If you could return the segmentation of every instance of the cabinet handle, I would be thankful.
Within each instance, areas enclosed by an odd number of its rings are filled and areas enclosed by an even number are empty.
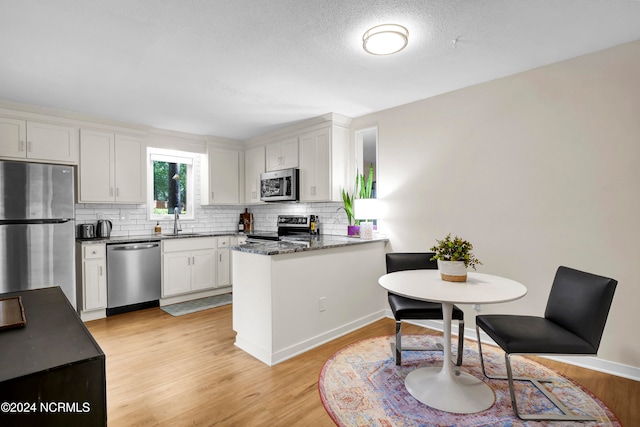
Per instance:
[[[211,199],[214,200],[214,193],[212,190],[211,195]]]
[[[32,152],[32,142],[30,141],[28,141],[27,146],[27,150],[28,152]]]
[[[99,271],[99,276],[102,276],[103,274],[103,268],[104,267],[100,266]]]
[[[195,256],[193,256],[192,259],[192,265],[195,265]]]
[[[109,196],[113,196],[113,187],[110,187],[109,194]]]
[[[219,262],[223,261],[222,260],[222,257],[220,253],[219,255]]]
[[[25,142],[21,140],[20,142],[19,140],[19,152],[21,152],[25,151]]]
[[[119,188],[116,188],[116,197],[119,197]]]

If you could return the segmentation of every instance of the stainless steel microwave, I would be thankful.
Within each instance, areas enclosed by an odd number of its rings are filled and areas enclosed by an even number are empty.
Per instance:
[[[299,169],[295,168],[287,169],[261,173],[260,177],[260,200],[267,202],[294,201],[299,201]]]

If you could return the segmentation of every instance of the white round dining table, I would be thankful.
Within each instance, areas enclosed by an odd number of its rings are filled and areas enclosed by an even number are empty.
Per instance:
[[[436,409],[454,413],[477,413],[489,408],[495,403],[495,395],[492,389],[480,379],[470,374],[454,368],[451,358],[451,325],[453,304],[482,304],[508,302],[521,298],[527,293],[526,287],[520,283],[510,279],[498,276],[468,271],[467,282],[450,282],[442,280],[439,271],[432,270],[409,270],[390,273],[379,278],[379,284],[389,292],[414,299],[441,303],[443,310],[444,347],[443,366],[417,368],[409,373],[405,380],[405,385],[410,394],[421,402]]]

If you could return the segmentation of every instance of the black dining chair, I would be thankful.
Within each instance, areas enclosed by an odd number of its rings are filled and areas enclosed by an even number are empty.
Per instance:
[[[439,343],[436,348],[408,347],[402,347],[402,320],[443,320],[442,305],[439,303],[416,300],[388,292],[388,300],[396,322],[395,344],[391,344],[396,365],[401,365],[402,351],[443,351],[444,347]],[[437,262],[430,259],[436,254],[432,252],[426,252],[414,253],[386,253],[386,267],[387,273],[408,270],[437,269]],[[462,365],[464,336],[464,312],[454,305],[453,309],[452,318],[458,321],[458,345],[456,365]]]
[[[544,317],[521,315],[476,315],[476,326],[482,371],[486,377],[493,379],[508,379],[512,405],[515,415],[524,420],[558,420],[585,421],[596,420],[591,415],[575,415],[549,391],[540,382],[552,382],[550,378],[513,377],[511,362],[511,355],[596,355],[597,353],[617,284],[616,280],[561,266],[557,270],[548,299]],[[529,381],[538,388],[563,414],[519,414],[514,387],[514,380]],[[506,376],[490,376],[486,373],[480,337],[480,329],[486,332],[505,352]]]

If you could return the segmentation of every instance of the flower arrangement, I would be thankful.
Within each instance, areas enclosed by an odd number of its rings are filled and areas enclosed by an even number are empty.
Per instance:
[[[437,244],[430,248],[431,251],[435,252],[435,256],[430,259],[432,260],[449,261],[463,261],[465,268],[472,267],[475,271],[477,265],[483,265],[472,253],[473,245],[468,241],[464,240],[457,236],[456,235],[452,240],[450,232],[444,239],[440,240],[435,239]]]

